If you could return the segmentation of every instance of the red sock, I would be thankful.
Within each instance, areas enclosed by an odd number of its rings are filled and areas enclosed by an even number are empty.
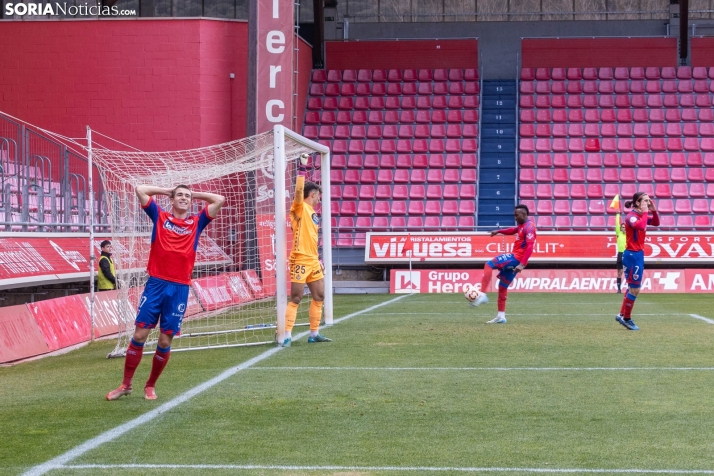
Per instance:
[[[632,295],[628,292],[626,292],[621,309],[621,313],[625,319],[630,319],[632,311],[637,296]]]
[[[122,384],[126,386],[131,386],[134,374],[143,357],[143,350],[144,344],[136,343],[132,338],[126,353],[124,371],[124,376]]]
[[[148,387],[155,387],[156,382],[166,366],[169,360],[170,356],[170,347],[166,348],[165,349],[158,346],[153,358],[151,372],[148,380],[145,386]]]
[[[506,308],[507,295],[508,291],[506,287],[503,287],[499,285],[498,288],[498,311],[501,312],[505,312]]]
[[[484,271],[481,283],[481,292],[488,292],[491,282],[493,269],[486,263],[484,266]]]

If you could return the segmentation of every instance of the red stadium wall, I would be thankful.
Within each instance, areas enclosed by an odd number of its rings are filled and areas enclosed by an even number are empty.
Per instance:
[[[631,67],[636,66],[677,67],[677,38],[589,38],[561,39],[543,38],[541,39],[522,39],[522,67],[526,68],[541,67],[545,68],[562,67]]]
[[[442,68],[478,68],[478,39],[464,39],[462,40],[415,40],[393,41],[342,41],[326,42],[326,69],[344,70],[349,69],[396,69],[419,68],[429,69]]]
[[[297,91],[297,100],[294,113],[297,117],[297,132],[302,132],[302,128],[307,104],[307,98],[312,70],[312,47],[304,40],[298,37],[298,58]]]
[[[690,53],[692,66],[697,67],[697,66],[710,67],[714,66],[714,37],[708,37],[704,38],[691,38],[691,48]]]
[[[143,150],[171,150],[192,148],[218,143],[245,136],[247,82],[247,23],[239,21],[153,19],[149,20],[53,21],[4,22],[0,34],[0,110],[41,127],[72,137],[84,137],[86,124],[105,134]],[[235,73],[235,79],[229,79],[229,73]]]

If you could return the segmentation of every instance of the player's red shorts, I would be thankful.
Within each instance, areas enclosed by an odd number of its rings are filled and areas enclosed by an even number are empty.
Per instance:
[[[512,253],[505,253],[494,258],[487,263],[492,269],[498,269],[499,271],[498,277],[499,281],[499,286],[507,288],[515,278],[516,274],[515,268],[521,263]]]

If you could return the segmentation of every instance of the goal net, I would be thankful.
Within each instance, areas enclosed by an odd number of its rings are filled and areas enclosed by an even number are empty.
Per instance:
[[[271,131],[232,142],[198,149],[169,152],[125,152],[90,147],[89,169],[96,165],[104,188],[103,201],[110,229],[118,288],[119,335],[116,348],[108,357],[123,356],[133,333],[137,307],[148,277],[146,270],[151,243],[153,224],[141,207],[134,188],[141,184],[169,188],[182,184],[193,190],[224,195],[226,201],[218,216],[206,227],[199,240],[188,301],[180,334],[173,339],[172,351],[266,344],[282,342],[288,290],[287,258],[291,241],[288,213],[293,195],[299,155],[309,154],[307,177],[323,186],[322,218],[320,247],[326,270],[331,270],[329,149],[280,126]],[[329,325],[332,321],[331,272],[325,272],[324,320]],[[302,300],[296,325],[308,325],[309,298]],[[162,209],[171,212],[168,197],[157,195],[152,197]],[[146,350],[154,350],[158,337],[158,326],[147,339]],[[207,203],[194,199],[190,215],[198,214]],[[96,253],[102,240],[91,238]]]

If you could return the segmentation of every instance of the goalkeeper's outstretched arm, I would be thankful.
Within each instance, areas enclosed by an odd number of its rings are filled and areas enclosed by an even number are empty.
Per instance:
[[[225,202],[225,198],[221,195],[205,192],[192,192],[192,198],[197,199],[203,200],[208,202],[207,212],[211,218],[215,218]]]
[[[296,177],[295,193],[293,203],[293,207],[297,206],[303,203],[304,199],[304,193],[305,177],[301,175]]]
[[[296,180],[295,193],[293,203],[293,207],[300,206],[303,202],[305,197],[304,196],[305,174],[307,171],[306,166],[309,159],[309,154],[304,153],[299,156],[298,174]]]

